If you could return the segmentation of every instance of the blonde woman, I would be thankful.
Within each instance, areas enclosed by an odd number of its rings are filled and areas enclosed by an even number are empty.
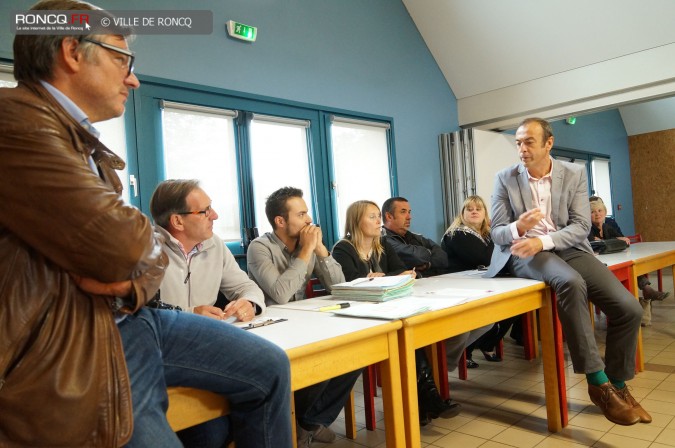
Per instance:
[[[622,240],[630,245],[630,240],[624,236],[617,224],[613,226],[606,222],[607,209],[603,201],[598,197],[592,197],[596,199],[590,201],[591,215],[591,229],[588,237],[589,241],[610,239],[614,238]],[[661,301],[668,297],[669,292],[661,292],[656,290],[651,287],[651,283],[646,275],[642,275],[638,277],[638,288],[642,291],[644,300],[650,301],[652,300]]]
[[[455,219],[447,230],[442,240],[441,246],[447,254],[449,263],[449,272],[456,272],[475,269],[481,266],[489,266],[494,246],[490,236],[489,220],[484,200],[479,196],[469,196],[464,202],[461,212]]]
[[[414,274],[414,270],[407,270],[395,251],[381,235],[382,222],[380,209],[373,201],[362,200],[353,203],[347,208],[344,238],[334,246],[332,255],[342,267],[346,282],[357,278],[407,274]]]
[[[447,230],[443,238],[441,246],[448,254],[449,272],[455,272],[487,267],[490,263],[494,245],[490,236],[489,219],[484,201],[480,196],[469,196],[464,202],[460,213]],[[467,347],[467,367],[472,369],[480,366],[472,359],[472,352],[474,348],[479,348],[487,361],[498,362],[502,360],[496,353],[496,347],[512,326],[516,324],[511,334],[514,339],[518,340],[520,317],[516,316],[497,323],[487,332]]]
[[[406,270],[405,266],[391,246],[381,234],[382,223],[380,210],[375,202],[364,200],[353,203],[347,208],[344,238],[334,245],[332,254],[334,258],[342,267],[346,281],[351,281],[357,278],[407,274],[416,275],[414,270]],[[418,398],[420,425],[423,426],[429,423],[431,419],[440,417],[449,418],[458,415],[461,409],[459,404],[450,400],[443,401],[437,389],[423,349],[416,350],[416,360],[418,391]]]

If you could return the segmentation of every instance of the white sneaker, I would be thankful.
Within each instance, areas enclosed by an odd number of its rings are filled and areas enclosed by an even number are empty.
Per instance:
[[[311,443],[313,438],[313,433],[304,429],[300,425],[296,424],[297,444],[297,448],[310,448]]]
[[[317,429],[313,430],[312,440],[324,443],[333,443],[336,439],[336,435],[332,429],[323,425],[319,425]]]

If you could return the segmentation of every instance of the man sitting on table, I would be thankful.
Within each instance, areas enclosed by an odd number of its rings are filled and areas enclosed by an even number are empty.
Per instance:
[[[634,377],[637,340],[643,310],[633,296],[593,254],[587,238],[591,226],[585,167],[555,160],[549,155],[554,141],[551,125],[540,118],[530,118],[523,121],[516,132],[516,144],[521,162],[498,173],[492,198],[492,236],[495,246],[487,277],[492,277],[503,271],[515,276],[546,281],[557,295],[557,306],[575,371],[586,373],[590,398],[602,411],[607,419],[621,425],[651,422],[651,417],[632,396],[624,381]],[[608,317],[605,359],[604,364],[597,346],[588,308],[588,300],[597,305]]]
[[[247,263],[249,275],[263,290],[267,304],[282,304],[305,298],[305,287],[312,276],[316,276],[328,291],[333,284],[344,282],[342,269],[329,253],[322,240],[322,233],[320,227],[313,225],[301,189],[285,187],[274,192],[267,198],[265,212],[273,230],[252,241],[247,251]],[[360,370],[342,375],[332,379],[295,392],[295,404],[299,447],[307,447],[311,441],[330,442],[335,441],[335,434],[329,427],[336,419],[360,374]]]
[[[239,321],[250,321],[255,315],[265,309],[263,292],[240,268],[230,251],[220,238],[213,233],[213,222],[218,219],[218,214],[212,206],[210,197],[201,189],[197,180],[165,180],[158,185],[151,198],[150,207],[157,231],[164,236],[163,249],[171,261],[160,286],[161,302],[177,307],[183,310],[218,320],[233,318]],[[225,446],[229,438],[229,417],[221,417],[177,433],[185,446],[216,447]],[[229,302],[224,309],[215,306],[219,290]]]

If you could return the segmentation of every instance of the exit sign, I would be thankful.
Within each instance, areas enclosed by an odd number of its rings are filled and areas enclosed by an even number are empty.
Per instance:
[[[252,42],[256,41],[257,33],[257,28],[255,27],[236,22],[230,19],[227,23],[227,27],[228,33],[231,37],[242,40]]]

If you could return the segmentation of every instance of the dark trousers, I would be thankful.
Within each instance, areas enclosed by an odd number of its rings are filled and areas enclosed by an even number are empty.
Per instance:
[[[467,357],[471,358],[471,353],[477,348],[483,351],[490,352],[494,351],[500,342],[515,322],[523,318],[519,315],[501,321],[494,324],[492,328],[473,343],[467,347]]]
[[[541,252],[532,257],[524,258],[510,257],[508,268],[512,275],[544,281],[556,292],[559,316],[569,349],[575,372],[582,373],[593,373],[604,369],[609,378],[620,380],[627,380],[633,378],[635,371],[635,360],[638,334],[642,315],[642,309],[637,300],[595,256],[584,251],[573,248],[554,252]],[[598,306],[608,318],[606,346],[604,364],[598,349],[589,313],[588,300]]]
[[[296,391],[294,395],[297,420],[299,424],[307,429],[311,426],[321,425],[326,426],[330,426],[336,419],[344,405],[355,383],[363,370],[359,370],[338,376],[329,380]]]

